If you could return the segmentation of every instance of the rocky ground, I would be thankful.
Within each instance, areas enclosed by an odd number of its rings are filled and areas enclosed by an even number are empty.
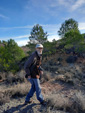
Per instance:
[[[4,105],[0,106],[0,113],[32,113],[30,112],[35,113],[39,113],[43,111],[44,112],[43,110],[47,110],[47,107],[45,106],[39,105],[41,104],[37,101],[36,96],[35,94],[33,98],[32,97],[33,103],[25,106],[23,105],[25,98],[25,96],[21,98],[22,97],[16,97],[15,99],[11,99],[9,103],[7,103]],[[64,94],[64,96],[70,98],[73,94],[74,96],[75,91],[74,87],[70,85],[68,85],[64,83],[59,83],[54,80],[53,80],[46,82],[42,84],[41,83],[42,93],[43,94],[45,99],[49,97],[49,95],[56,94]],[[60,111],[62,112],[64,113],[64,111]],[[5,85],[4,88],[6,88]],[[30,85],[29,82],[28,84]]]
[[[33,103],[31,104],[29,104],[25,106],[23,105],[25,98],[25,96],[19,97],[15,96],[15,98],[10,99],[10,101],[1,106],[0,107],[0,113],[45,113],[43,112],[52,113],[78,113],[76,112],[70,111],[70,108],[71,107],[73,103],[72,102],[72,96],[73,98],[78,91],[72,84],[67,83],[59,81],[54,80],[56,79],[52,79],[49,81],[45,82],[41,84],[42,92],[42,93],[44,96],[45,100],[47,100],[47,105],[45,106],[39,105],[41,104],[37,101],[36,96],[35,94],[32,99],[33,101]],[[4,84],[3,87],[4,89],[8,89],[7,88]],[[66,108],[64,110],[64,106],[69,108],[67,110],[65,110]],[[25,84],[29,85],[28,86],[29,88],[30,84],[29,82]],[[12,85],[10,88],[13,87]],[[71,105],[69,103],[70,101]],[[69,107],[68,106],[68,105],[71,106]],[[1,90],[1,86],[0,88]],[[54,109],[53,107],[54,105]]]
[[[7,81],[0,81],[1,82],[0,85],[0,113],[46,113],[85,113],[85,59],[79,57],[75,63],[66,63],[66,58],[68,58],[64,55],[61,55],[61,54],[57,56],[55,55],[51,57],[44,59],[43,62],[44,65],[42,65],[46,71],[45,71],[43,76],[41,80],[41,83],[42,93],[46,101],[47,101],[47,105],[45,106],[40,105],[40,104],[36,98],[36,94],[32,97],[33,103],[31,104],[29,104],[25,106],[23,105],[26,95],[28,92],[30,88],[30,83],[25,80],[21,83],[12,83],[14,81],[7,83],[9,84],[5,83]],[[14,78],[12,79],[13,75],[11,75],[11,79],[9,76],[8,79],[10,78],[10,82],[12,80],[15,80]],[[18,72],[19,77],[24,74],[24,71],[22,75],[21,72],[20,71],[20,76]],[[18,78],[15,79],[18,80]],[[21,79],[20,79],[21,81],[23,80]],[[65,60],[63,60],[64,58]]]

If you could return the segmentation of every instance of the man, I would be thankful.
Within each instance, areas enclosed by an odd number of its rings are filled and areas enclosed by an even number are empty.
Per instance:
[[[37,44],[36,47],[36,51],[32,53],[32,54],[25,64],[24,69],[25,67],[26,77],[30,82],[31,84],[31,88],[26,97],[25,101],[25,105],[32,102],[30,99],[33,95],[35,92],[36,90],[36,94],[37,98],[42,105],[45,105],[46,103],[44,100],[42,93],[41,95],[41,90],[39,78],[40,78],[40,74],[43,74],[43,71],[41,67],[40,68],[42,56],[43,46],[42,44]]]

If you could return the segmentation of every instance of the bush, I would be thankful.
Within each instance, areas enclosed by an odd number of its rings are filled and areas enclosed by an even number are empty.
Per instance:
[[[52,108],[50,109],[54,109],[54,108],[58,110],[68,111],[66,110],[71,107],[71,104],[68,98],[67,98],[62,94],[51,94],[53,95],[49,95],[49,97],[47,97],[46,101],[47,99],[47,106],[50,107]]]
[[[52,73],[46,71],[45,70],[43,75],[41,75],[41,81],[42,83],[48,81],[52,79]]]
[[[62,49],[67,50],[71,50],[71,52],[76,52],[77,53],[81,52],[85,52],[85,44],[84,39],[82,35],[83,34],[79,34],[81,33],[77,30],[70,30],[69,32],[65,33],[65,37],[64,35],[63,39],[59,40],[61,41],[60,44],[60,45],[64,45],[64,48]]]
[[[79,91],[78,93],[77,91],[73,97],[73,101],[74,100],[72,108],[74,112],[79,113],[85,113],[85,96],[83,92]]]
[[[23,51],[17,44],[14,40],[11,39],[9,40],[8,41],[5,45],[4,43],[4,46],[1,46],[0,49],[0,71],[3,72],[3,71],[8,72],[10,71],[14,73],[19,70],[18,62],[24,57],[25,57],[25,55]]]
[[[5,79],[6,81],[7,73],[3,72],[4,73],[0,72],[0,80],[4,81]]]
[[[69,56],[66,60],[67,63],[75,63],[77,61],[78,57],[76,56]]]
[[[0,105],[7,103],[10,101],[9,95],[4,95],[1,91],[0,94]]]
[[[47,110],[48,108],[50,112],[51,109],[51,111],[55,111],[60,110],[64,112],[75,113],[85,113],[85,97],[84,92],[83,94],[80,90],[80,92],[77,91],[73,94],[75,95],[71,95],[73,96],[69,98],[65,96],[65,95],[60,93],[56,94],[49,95],[46,99],[47,101]]]
[[[30,84],[26,83],[21,83],[23,84],[18,84],[14,86],[11,86],[5,89],[3,87],[3,90],[0,90],[0,105],[4,104],[10,101],[11,98],[14,98],[19,97],[26,96],[30,88]]]
[[[14,83],[21,83],[25,81],[25,76],[24,78],[25,74],[25,72],[26,71],[22,70],[18,72],[14,75],[12,72],[10,72],[7,74],[7,78],[6,79],[7,83],[13,84]]]

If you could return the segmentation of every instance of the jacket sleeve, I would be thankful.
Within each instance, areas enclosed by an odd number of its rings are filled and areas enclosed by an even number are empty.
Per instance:
[[[45,70],[40,66],[39,65],[39,70],[41,71]]]
[[[29,69],[32,64],[34,61],[34,55],[30,56],[30,57],[26,62],[24,66],[25,71],[28,77],[29,75],[30,77],[30,69]]]

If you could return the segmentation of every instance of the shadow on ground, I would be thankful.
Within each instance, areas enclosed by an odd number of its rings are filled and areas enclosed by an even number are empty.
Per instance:
[[[13,107],[3,112],[6,113],[33,113],[33,107],[41,104],[37,103],[38,104],[35,103],[31,104],[25,105],[24,104],[16,106],[17,107]]]

